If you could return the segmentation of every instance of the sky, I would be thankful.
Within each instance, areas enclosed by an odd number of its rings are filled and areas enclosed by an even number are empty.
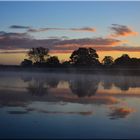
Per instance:
[[[98,51],[100,62],[104,56],[109,55],[115,58],[120,56],[125,53],[129,54],[131,58],[132,57],[140,57],[140,40],[139,42],[140,34],[140,15],[139,17],[140,9],[140,1],[123,1],[101,1],[76,1],[78,2],[72,1],[49,1],[33,1],[23,1],[25,2],[17,1],[13,2],[7,1],[0,1],[0,64],[19,64],[25,58],[27,58],[26,51],[33,47],[38,47],[42,46],[50,49],[50,54],[58,56],[60,60],[68,60],[70,55],[72,51],[81,47],[92,47]]]

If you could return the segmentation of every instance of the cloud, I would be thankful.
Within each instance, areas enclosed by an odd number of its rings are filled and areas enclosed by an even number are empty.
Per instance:
[[[44,32],[52,30],[61,30],[64,31],[62,30],[70,31],[74,31],[78,32],[76,31],[83,32],[94,32],[97,30],[95,28],[91,27],[83,27],[81,28],[38,28],[40,29],[30,28],[26,31],[29,32],[34,32],[32,33],[40,32]]]
[[[94,47],[95,46],[101,45],[104,46],[108,45],[109,46],[118,45],[122,43],[122,41],[116,39],[102,38],[92,38],[74,39],[60,39],[56,38],[52,39],[36,39],[30,36],[26,33],[12,33],[0,32],[0,49],[13,49],[17,48],[24,49],[22,48],[26,49],[34,47],[43,46],[41,47],[46,47],[53,50],[68,50],[68,49],[72,50],[78,47],[84,46],[83,47],[90,45]]]
[[[97,46],[99,47],[94,47],[96,50],[101,51],[121,51],[134,52],[140,52],[140,46],[115,46],[111,47]]]
[[[64,40],[65,39],[69,39],[69,37],[67,36],[59,36],[61,37],[57,36],[49,36],[48,39],[60,39]]]
[[[33,28],[31,28],[26,31],[28,32],[34,32],[32,33],[41,32],[45,32],[51,30],[64,30],[61,28],[41,28],[37,29]]]
[[[140,51],[140,46],[138,47],[122,46],[122,45],[124,42],[125,41],[113,38],[104,38],[100,37],[94,38],[85,38],[77,39],[59,38],[54,38],[56,37],[45,39],[36,39],[31,36],[27,33],[21,33],[7,32],[1,31],[0,34],[0,50],[15,50],[22,49],[20,50],[28,49],[41,46],[50,49],[50,51],[55,52],[71,52],[74,50],[79,48],[80,47],[91,47],[97,50],[98,51],[116,51],[114,50],[121,51]]]
[[[109,28],[114,32],[109,36],[114,37],[127,36],[133,36],[138,35],[138,32],[133,31],[131,28],[124,25],[114,24],[111,25],[113,26]]]
[[[27,43],[28,41],[28,44],[31,39],[32,41],[32,37],[30,36],[26,33],[17,33],[9,32],[9,33],[1,31],[0,34],[0,49],[6,49],[4,50],[13,49],[25,48],[21,46],[25,46]]]
[[[36,39],[31,37],[33,36],[31,36],[26,33],[12,33],[0,32],[0,49],[8,50],[11,49],[11,50],[14,49],[29,49],[33,47],[37,47],[40,46],[45,47],[51,49],[53,48],[54,44],[58,41],[60,41],[60,39]]]
[[[16,25],[12,25],[8,28],[15,29],[27,29],[32,28],[30,26],[26,26]]]
[[[92,32],[96,32],[96,29],[91,27],[85,27],[81,28],[71,28],[67,30],[70,30],[75,31],[79,31]]]
[[[27,53],[28,51],[28,49],[20,49],[12,50],[14,49],[10,50],[6,50],[0,49],[0,54],[7,54],[14,53],[14,54],[18,53],[16,54],[21,53]]]
[[[111,48],[107,48],[104,50],[109,51],[114,51],[112,50],[117,51],[122,51],[135,52],[140,52],[140,46],[116,46]],[[99,49],[102,50],[102,48]]]
[[[54,49],[57,50],[64,50],[62,51],[68,50],[69,53],[70,49],[72,51],[79,48],[80,47],[84,47],[88,48],[89,47],[93,48],[97,50],[103,51],[105,50],[109,51],[113,49],[112,48],[114,49],[112,50],[119,49],[119,47],[115,48],[114,47],[114,46],[118,46],[123,44],[125,42],[117,39],[105,38],[98,37],[100,38],[90,38],[74,39],[70,39],[64,40],[57,42],[56,43]]]
[[[32,36],[30,36],[26,33],[22,33],[8,32],[0,31],[0,39],[7,38],[12,38],[17,39],[21,38],[21,39],[25,38],[29,38]]]
[[[122,43],[122,41],[117,39],[107,38],[97,37],[99,38],[90,38],[76,39],[62,40],[64,41],[58,42],[60,43],[56,45],[83,45],[81,46],[88,45],[96,45],[96,46],[100,45],[107,46],[105,45],[112,46],[117,45]]]

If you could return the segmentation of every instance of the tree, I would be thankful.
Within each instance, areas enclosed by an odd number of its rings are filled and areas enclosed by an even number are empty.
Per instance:
[[[131,58],[131,66],[136,67],[140,67],[140,59],[136,58]]]
[[[123,54],[121,57],[117,58],[114,62],[115,65],[124,66],[130,66],[131,64],[131,59],[128,54]]]
[[[70,66],[70,61],[64,61],[61,63],[63,65],[61,66],[68,67]]]
[[[21,62],[21,66],[32,66],[32,61],[27,59],[23,59],[25,60]]]
[[[113,57],[109,56],[105,56],[102,61],[103,65],[108,66],[112,65],[113,63]]]
[[[98,58],[98,54],[95,52],[97,51],[91,48],[79,48],[79,49],[74,51],[71,55],[70,57],[72,64],[79,65],[89,65],[87,66],[92,65],[99,64]]]
[[[60,64],[59,60],[57,56],[52,56],[48,58],[46,62],[49,66],[50,65],[55,66]]]
[[[49,55],[48,56],[49,50],[48,48],[39,47],[37,48],[31,48],[28,53],[29,59],[34,61],[36,63],[41,63],[45,62],[45,57],[48,57]]]

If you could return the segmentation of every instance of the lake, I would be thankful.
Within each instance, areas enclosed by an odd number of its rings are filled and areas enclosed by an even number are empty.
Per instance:
[[[0,72],[0,138],[62,138],[80,139],[101,138],[140,138],[140,76],[122,76],[116,75],[112,76],[106,75],[82,74],[71,74],[66,73],[62,74],[52,73],[42,73],[20,72]]]

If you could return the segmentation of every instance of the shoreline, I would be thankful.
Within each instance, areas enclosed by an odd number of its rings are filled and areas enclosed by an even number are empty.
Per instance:
[[[97,75],[95,74],[100,75],[117,75],[115,74],[120,75],[140,75],[140,68],[86,68],[82,67],[78,68],[74,67],[68,68],[70,67],[55,67],[57,68],[53,67],[44,68],[42,67],[29,67],[13,66],[3,66],[1,67],[0,68],[0,72],[24,72],[37,73],[35,72],[44,73],[66,73],[83,74],[92,74]]]

